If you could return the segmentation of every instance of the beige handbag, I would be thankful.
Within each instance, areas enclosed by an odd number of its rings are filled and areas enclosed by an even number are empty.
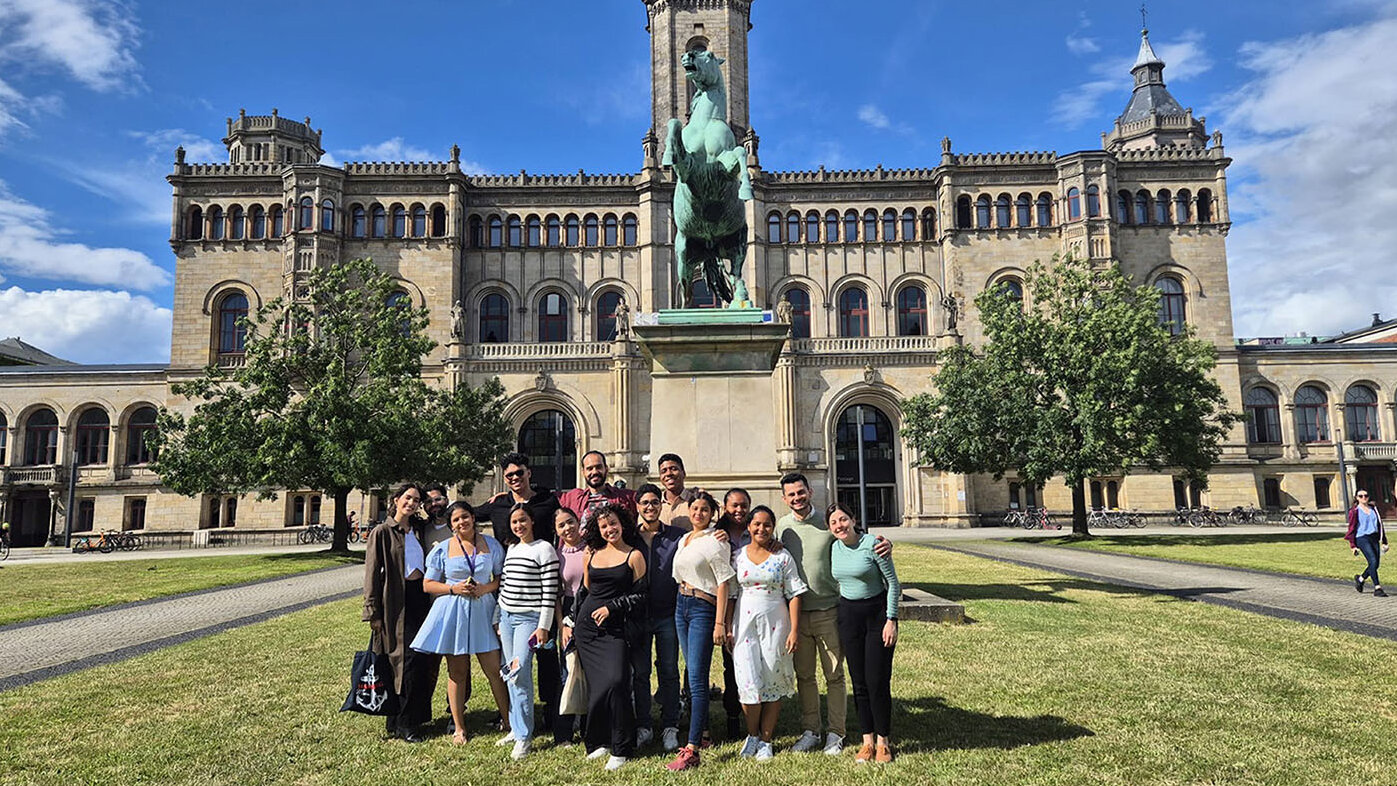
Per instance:
[[[559,710],[559,715],[586,715],[588,707],[588,691],[586,679],[578,653],[575,647],[566,653],[565,660],[568,676],[561,695]]]

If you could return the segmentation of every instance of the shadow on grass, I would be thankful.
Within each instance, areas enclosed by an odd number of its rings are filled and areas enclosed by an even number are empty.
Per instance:
[[[937,695],[906,700],[894,699],[892,726],[895,742],[903,752],[990,748],[1008,749],[1093,736],[1093,730],[1054,715],[1041,715],[1029,717],[995,715],[954,707]]]
[[[1186,531],[1177,534],[1149,535],[1129,535],[1118,537],[1106,537],[1094,536],[1086,539],[1074,536],[1056,538],[1030,537],[1010,539],[1011,543],[1063,545],[1067,546],[1097,544],[1120,544],[1148,546],[1177,546],[1181,545],[1196,546],[1253,545],[1291,542],[1301,543],[1340,540],[1342,535],[1331,532],[1295,532],[1289,533],[1209,535],[1193,534]]]
[[[1078,602],[1060,595],[1066,591],[1083,590],[1103,592],[1127,596],[1138,596],[1152,594],[1146,591],[1082,579],[1062,578],[1029,581],[1016,584],[961,584],[926,582],[904,582],[902,587],[919,589],[949,600],[960,601],[995,600],[1009,600],[1046,603],[1074,603]]]

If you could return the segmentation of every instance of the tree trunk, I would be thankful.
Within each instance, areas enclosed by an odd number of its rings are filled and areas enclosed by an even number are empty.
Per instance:
[[[331,489],[334,500],[334,519],[332,551],[337,552],[348,552],[349,523],[347,517],[347,499],[350,489],[346,487]]]
[[[1085,537],[1090,537],[1088,526],[1086,503],[1085,478],[1072,484],[1072,503],[1073,507],[1072,520],[1072,530],[1074,536]]]

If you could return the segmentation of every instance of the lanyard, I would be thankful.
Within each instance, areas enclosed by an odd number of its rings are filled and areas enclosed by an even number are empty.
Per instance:
[[[465,549],[464,545],[457,534],[453,536],[461,550],[463,556],[467,562],[470,575],[470,579],[475,580],[475,568],[476,564],[475,559],[476,555],[468,554]],[[473,539],[472,546],[475,547],[475,539]]]

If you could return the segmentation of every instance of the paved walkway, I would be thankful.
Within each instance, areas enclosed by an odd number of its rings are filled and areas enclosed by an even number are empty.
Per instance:
[[[1118,555],[1060,546],[969,541],[932,544],[941,548],[1121,586],[1143,589],[1366,635],[1397,640],[1397,597],[1374,598],[1369,591],[1357,594],[1351,580],[1318,578],[1206,565],[1154,558]]]
[[[363,566],[353,565],[308,572],[278,579],[139,602],[0,627],[0,691],[96,665],[115,662],[153,650],[335,600],[359,595],[362,591]]]

